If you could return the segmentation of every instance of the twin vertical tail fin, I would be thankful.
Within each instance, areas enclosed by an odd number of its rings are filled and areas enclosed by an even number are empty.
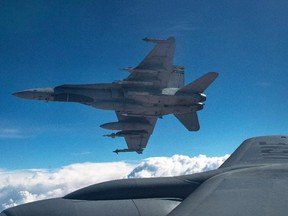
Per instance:
[[[169,88],[182,88],[184,85],[184,66],[174,65],[173,66],[174,68],[171,73],[170,76],[167,86]]]
[[[210,72],[178,90],[175,95],[191,94],[196,93],[203,93],[217,77],[219,73],[215,72]],[[193,112],[189,113],[179,114],[174,114],[177,119],[190,131],[198,131],[200,128],[197,112]]]

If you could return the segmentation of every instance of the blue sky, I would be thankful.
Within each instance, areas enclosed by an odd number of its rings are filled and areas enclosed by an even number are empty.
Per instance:
[[[288,3],[283,0],[272,1],[222,0],[177,1],[165,0],[161,1],[68,1],[4,1],[0,3],[0,128],[0,169],[56,168],[67,164],[84,162],[137,161],[149,157],[179,154],[193,156],[201,153],[210,156],[221,156],[231,153],[245,138],[262,135],[287,134],[288,125],[287,102],[288,34]],[[141,41],[145,36],[165,38],[171,36],[176,36],[176,49],[174,64],[185,64],[185,76],[186,84],[210,71],[216,71],[220,73],[219,77],[205,93],[208,97],[205,108],[199,114],[201,128],[200,132],[189,132],[172,116],[166,116],[158,122],[143,155],[132,153],[115,155],[112,151],[126,146],[124,139],[110,139],[101,135],[109,133],[98,125],[117,120],[114,112],[95,109],[78,104],[20,100],[10,94],[14,92],[30,88],[55,86],[63,84],[106,83],[125,78],[128,74],[117,69],[137,65],[154,46]]]

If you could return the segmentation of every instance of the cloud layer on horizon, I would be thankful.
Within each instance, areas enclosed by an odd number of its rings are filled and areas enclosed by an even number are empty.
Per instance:
[[[80,163],[62,167],[56,170],[39,169],[19,170],[7,171],[9,170],[0,170],[0,211],[6,208],[29,202],[44,199],[63,196],[66,194],[83,187],[97,183],[116,179],[133,178],[154,177],[173,176],[189,174],[205,171],[218,168],[228,157],[230,155],[226,155],[222,157],[208,157],[204,155],[200,155],[196,157],[191,157],[180,155],[175,155],[171,157],[157,157],[144,159],[138,164],[132,164],[125,162],[97,163]]]

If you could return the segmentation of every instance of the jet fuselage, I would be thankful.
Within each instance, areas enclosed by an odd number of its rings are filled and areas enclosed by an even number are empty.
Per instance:
[[[120,112],[123,114],[153,116],[161,116],[173,113],[188,113],[197,111],[203,109],[203,103],[206,99],[206,95],[197,93],[184,95],[175,95],[178,89],[176,88],[168,88],[161,90],[153,89],[128,87],[121,84],[89,84],[87,85],[66,85],[53,88],[44,88],[32,89],[20,92],[14,93],[15,96],[27,99],[38,100],[68,102],[76,102],[91,106],[95,108],[106,110],[115,110]]]

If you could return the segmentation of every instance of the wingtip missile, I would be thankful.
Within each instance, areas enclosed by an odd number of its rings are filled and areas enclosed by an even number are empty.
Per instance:
[[[150,42],[150,40],[152,40],[147,37],[143,38],[142,40],[146,42]]]
[[[169,37],[166,39],[154,39],[146,37],[142,39],[142,40],[146,42],[157,43],[173,43],[175,42],[175,38],[173,37]]]
[[[139,154],[142,154],[143,153],[143,149],[117,149],[113,151],[113,152],[117,154],[117,155],[122,152],[135,152]]]
[[[130,73],[134,72],[134,71],[133,67],[127,67],[123,68],[119,68],[119,70],[126,71]]]
[[[110,134],[102,135],[105,137],[109,137],[113,138],[117,137],[116,133],[112,133]]]

